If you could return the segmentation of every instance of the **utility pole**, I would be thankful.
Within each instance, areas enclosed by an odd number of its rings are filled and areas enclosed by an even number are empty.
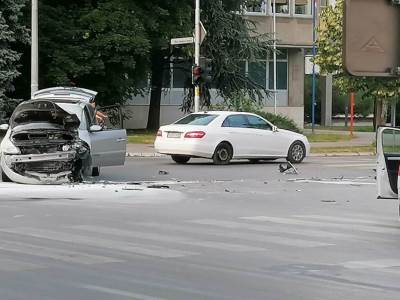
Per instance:
[[[194,0],[196,1],[195,6],[195,66],[199,66],[200,64],[200,12],[200,0]],[[199,112],[200,106],[200,87],[199,83],[195,83],[195,91],[194,106],[195,112]]]
[[[277,61],[276,63],[277,57],[276,53],[277,49],[277,44],[276,40],[277,36],[276,31],[276,0],[273,0],[273,41],[274,39],[273,46],[273,68],[274,78],[273,85],[274,92],[273,90],[274,96],[274,113],[276,116],[277,112],[277,71],[276,73],[277,65]]]
[[[32,0],[32,13],[31,36],[31,96],[33,96],[33,93],[37,91],[38,89],[38,34],[38,0]]]
[[[312,94],[311,113],[312,129],[312,133],[314,133],[315,129],[315,115],[316,95],[316,73],[315,66],[316,46],[316,8],[317,10],[316,0],[313,0],[312,16],[313,18],[313,29],[312,27],[313,33],[313,44],[312,53],[313,57],[312,78]]]

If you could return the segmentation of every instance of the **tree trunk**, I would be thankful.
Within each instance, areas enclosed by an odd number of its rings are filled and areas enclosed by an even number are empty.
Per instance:
[[[375,101],[375,105],[374,126],[375,130],[380,126],[384,125],[386,124],[387,108],[387,104],[382,100],[384,99],[378,99]]]
[[[163,62],[164,64],[162,53],[159,51],[154,51],[152,55],[152,59],[151,64],[152,62],[151,73],[151,93],[149,110],[147,128],[149,130],[157,130],[160,126],[160,108],[162,91],[163,79]]]

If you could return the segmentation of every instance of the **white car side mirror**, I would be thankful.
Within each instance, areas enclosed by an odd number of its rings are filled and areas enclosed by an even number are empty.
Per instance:
[[[278,132],[278,127],[277,126],[273,126],[272,129],[273,132]]]
[[[103,130],[103,127],[99,125],[91,125],[89,129],[90,132],[98,132]]]
[[[0,126],[0,130],[7,131],[9,128],[9,124],[1,124]]]

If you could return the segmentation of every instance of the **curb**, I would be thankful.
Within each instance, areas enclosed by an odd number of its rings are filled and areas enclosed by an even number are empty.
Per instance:
[[[167,155],[165,155],[157,153],[153,153],[149,152],[143,153],[138,152],[138,153],[127,152],[126,155],[126,157],[144,157],[142,158],[151,157],[155,157],[159,158],[163,157],[167,157]]]
[[[372,152],[338,152],[336,153],[312,153],[307,156],[310,157],[339,157],[364,156],[375,156],[376,154]],[[139,153],[129,152],[131,153],[126,153],[126,157],[143,158],[164,158],[169,156],[167,155],[156,153],[148,153],[150,152],[143,153],[137,152]]]
[[[338,152],[336,153],[312,153],[307,156],[312,157],[332,157],[349,156],[376,156],[376,153],[372,152]]]

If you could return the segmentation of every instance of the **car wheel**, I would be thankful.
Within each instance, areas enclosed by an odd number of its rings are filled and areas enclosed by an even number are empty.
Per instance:
[[[190,159],[190,157],[189,156],[177,155],[172,155],[171,157],[173,161],[179,164],[186,164]]]
[[[292,163],[301,163],[305,157],[306,155],[306,151],[305,147],[303,143],[299,141],[295,141],[290,147],[288,153],[287,160]]]
[[[2,182],[12,182],[10,178],[5,174],[3,170],[1,170],[1,174]]]
[[[92,168],[92,172],[91,176],[96,177],[100,176],[100,167],[94,167]]]
[[[233,156],[233,150],[230,144],[225,142],[221,143],[216,147],[213,157],[213,160],[214,164],[219,165],[224,165],[229,164]]]

